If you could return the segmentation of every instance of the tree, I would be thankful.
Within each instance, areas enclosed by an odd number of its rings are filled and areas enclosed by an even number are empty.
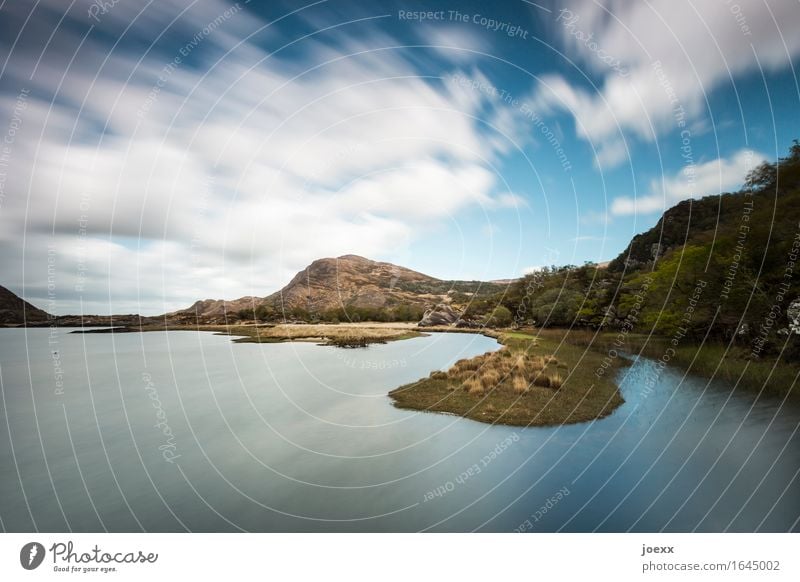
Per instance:
[[[511,324],[513,319],[511,311],[507,307],[501,305],[496,307],[495,307],[485,324],[492,327],[506,327]]]
[[[776,164],[769,163],[765,161],[760,164],[748,172],[746,176],[744,186],[751,191],[764,190],[774,190],[777,184],[778,176],[777,168]]]
[[[745,187],[752,191],[773,191],[790,189],[800,186],[800,142],[795,139],[789,150],[789,155],[778,159],[776,163],[763,162],[747,174],[745,181]]]
[[[538,324],[544,326],[561,326],[572,325],[584,300],[584,293],[564,288],[552,288],[545,291],[533,299],[531,303],[531,311]]]
[[[243,320],[253,320],[255,317],[255,311],[252,309],[242,309],[237,312],[238,319]]]
[[[275,309],[268,305],[262,304],[257,307],[255,311],[255,318],[261,321],[267,321],[275,318],[276,314]]]

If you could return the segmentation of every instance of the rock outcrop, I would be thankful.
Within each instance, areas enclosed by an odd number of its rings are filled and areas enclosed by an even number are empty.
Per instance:
[[[422,319],[417,325],[421,327],[440,326],[448,326],[457,325],[460,320],[460,314],[447,304],[440,304],[426,311]]]

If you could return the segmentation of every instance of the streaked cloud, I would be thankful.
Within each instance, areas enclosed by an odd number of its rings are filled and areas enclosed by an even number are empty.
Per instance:
[[[267,294],[286,282],[293,273],[318,257],[350,253],[386,258],[403,251],[431,222],[449,220],[471,206],[499,212],[522,202],[500,185],[491,163],[500,153],[502,141],[485,137],[492,130],[477,120],[479,100],[455,99],[447,78],[468,72],[450,69],[439,80],[420,73],[415,62],[395,46],[402,44],[376,29],[353,38],[345,28],[302,40],[302,55],[283,53],[279,30],[243,9],[218,1],[187,5],[177,0],[162,1],[145,10],[124,1],[87,20],[88,2],[76,2],[59,25],[61,2],[48,0],[37,6],[36,32],[23,35],[9,58],[1,104],[4,110],[12,106],[14,85],[33,88],[13,153],[15,166],[6,189],[18,194],[6,199],[0,218],[4,239],[11,247],[1,260],[6,285],[42,290],[46,271],[22,267],[44,257],[50,244],[58,256],[61,312],[78,310],[82,294],[84,311],[156,313],[186,305],[198,298]],[[472,36],[442,30],[436,43],[482,47]],[[21,27],[31,7],[16,5],[8,16]],[[87,278],[81,295],[74,290],[79,271]],[[52,43],[44,50],[32,40],[50,37]]]
[[[704,163],[685,167],[675,175],[652,180],[648,194],[640,197],[619,197],[612,200],[611,211],[613,215],[644,214],[662,212],[682,200],[724,193],[737,190],[742,184],[747,173],[756,166],[765,160],[764,156],[748,150],[741,150],[729,158],[712,160]]]
[[[612,167],[626,161],[636,141],[653,142],[660,135],[677,127],[676,108],[682,108],[689,122],[704,118],[709,92],[745,73],[782,70],[800,55],[800,35],[794,34],[797,12],[796,3],[743,0],[737,3],[660,0],[645,2],[578,0],[557,5],[554,10],[552,27],[561,38],[562,45],[575,64],[573,79],[585,73],[589,80],[578,83],[559,73],[542,76],[538,91],[538,105],[553,112],[565,111],[575,119],[577,136],[593,145],[599,167]],[[597,55],[599,50],[623,64],[625,74],[610,68]]]

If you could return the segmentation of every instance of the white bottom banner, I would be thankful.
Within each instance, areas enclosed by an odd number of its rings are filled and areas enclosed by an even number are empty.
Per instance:
[[[800,537],[793,534],[496,534],[0,534],[0,580],[173,580],[248,580],[370,580],[499,580],[538,579],[569,580],[588,579],[621,581],[632,580],[799,580],[798,557]]]

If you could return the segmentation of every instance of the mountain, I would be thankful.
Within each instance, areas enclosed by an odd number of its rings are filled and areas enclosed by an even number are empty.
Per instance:
[[[332,321],[340,320],[357,321],[371,320],[380,321],[420,321],[424,313],[443,304],[454,307],[457,312],[463,312],[467,305],[482,297],[495,296],[508,287],[508,283],[452,280],[443,280],[389,263],[370,260],[356,255],[346,255],[336,258],[319,259],[301,271],[282,289],[266,298],[265,304],[279,313],[302,319],[315,318]]]
[[[528,275],[507,294],[504,305],[523,320],[543,326],[621,329],[671,338],[678,343],[685,338],[697,342],[720,340],[731,343],[749,359],[756,360],[766,353],[779,354],[785,361],[800,362],[800,172],[800,143],[795,142],[788,155],[774,163],[764,163],[748,174],[742,191],[683,201],[666,211],[654,227],[634,237],[624,251],[603,270],[594,264],[560,267]]]
[[[609,271],[618,272],[657,267],[657,262],[671,251],[682,249],[686,246],[710,246],[709,253],[722,241],[735,245],[739,242],[750,251],[750,258],[755,258],[752,267],[755,272],[769,273],[770,262],[766,260],[762,266],[762,258],[776,254],[780,262],[787,246],[795,236],[800,195],[800,142],[795,140],[789,151],[789,155],[781,158],[775,163],[764,162],[748,174],[744,189],[738,192],[709,196],[695,200],[685,200],[665,211],[656,225],[647,231],[634,236],[627,248],[609,264]]]
[[[46,312],[35,307],[4,287],[0,286],[0,324],[21,324],[26,322],[40,322],[47,321],[49,316]]]
[[[301,271],[282,289],[266,298],[267,303],[286,309],[302,308],[312,313],[350,307],[355,308],[379,309],[403,304],[425,306],[445,301],[456,293],[495,292],[500,285],[475,281],[445,281],[390,263],[374,261],[355,255],[346,255],[336,258],[326,258],[317,260]]]
[[[252,296],[247,296],[234,300],[208,299],[196,301],[193,305],[187,308],[165,314],[163,318],[173,323],[193,323],[211,321],[223,321],[227,318],[236,317],[238,312],[245,310],[253,311],[264,302],[264,298]]]
[[[397,302],[420,302],[426,294],[424,288],[433,284],[438,280],[421,273],[388,263],[374,261],[355,255],[345,255],[340,257],[318,259],[302,270],[281,290],[267,297],[266,302],[278,308],[291,309],[301,308],[311,312],[325,311],[345,306],[377,308]],[[413,289],[420,289],[419,294]]]
[[[219,322],[239,318],[280,319],[367,320],[394,320],[419,321],[424,311],[441,303],[454,304],[467,304],[472,298],[494,295],[507,287],[509,282],[452,281],[439,279],[391,263],[375,261],[356,255],[345,255],[335,258],[324,258],[316,260],[295,275],[284,288],[266,297],[245,297],[231,301],[209,299],[197,302],[189,308],[166,314],[166,318],[176,322]]]
[[[657,261],[673,250],[682,248],[684,244],[707,239],[717,231],[733,225],[742,215],[744,205],[752,199],[752,194],[740,192],[705,197],[701,199],[681,201],[673,207],[665,211],[655,226],[645,232],[635,235],[625,250],[608,265],[609,271],[614,272],[630,271],[647,267],[652,268]]]

